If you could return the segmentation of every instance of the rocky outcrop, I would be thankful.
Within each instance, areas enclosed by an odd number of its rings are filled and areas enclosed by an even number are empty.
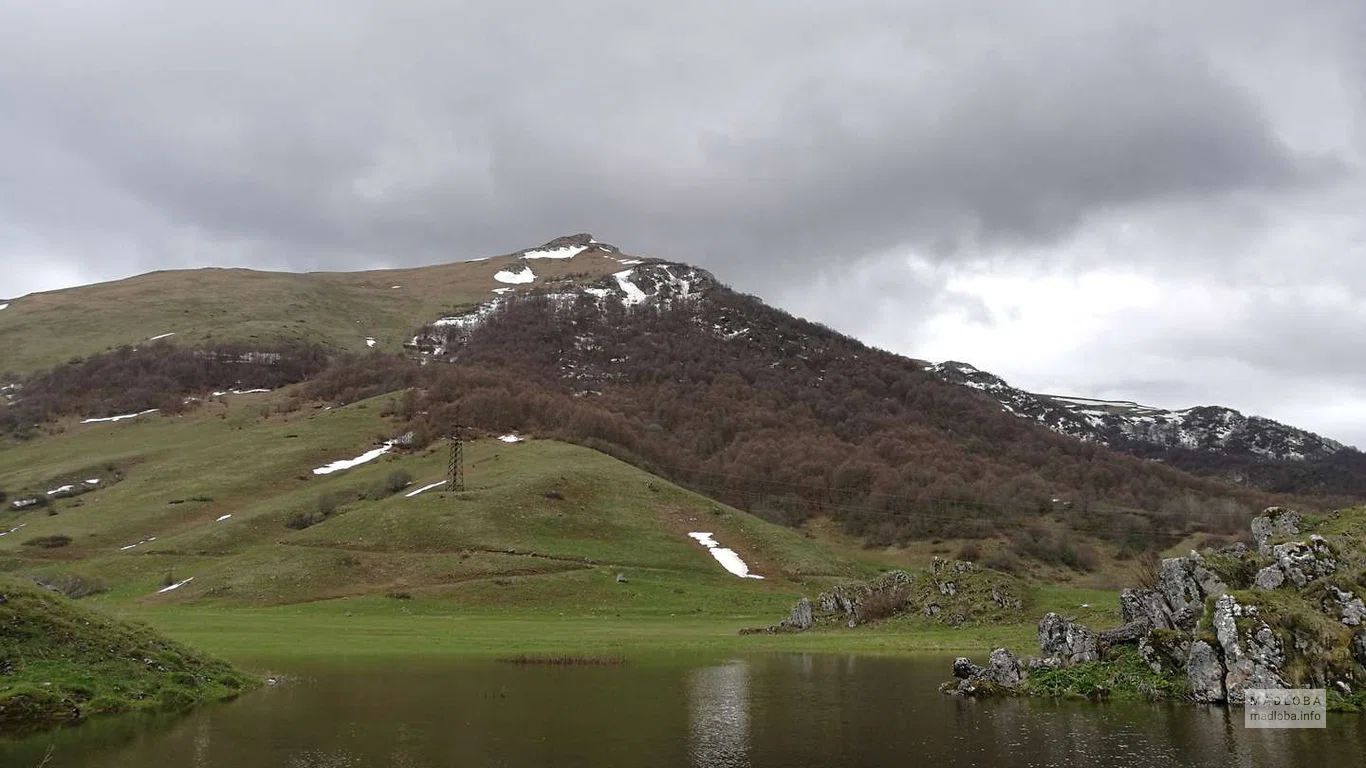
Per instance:
[[[808,598],[802,597],[793,609],[788,618],[779,623],[781,627],[797,631],[809,629],[814,623],[812,602]]]
[[[1063,666],[1068,666],[1096,661],[1100,658],[1099,638],[1094,632],[1084,625],[1069,620],[1055,613],[1047,613],[1038,625],[1038,640],[1041,655],[1046,658],[1057,658]]]
[[[1353,627],[1361,625],[1366,621],[1366,602],[1353,592],[1340,589],[1336,586],[1329,584],[1323,603],[1324,612],[1340,620],[1342,624]]]
[[[1288,510],[1270,509],[1255,524],[1258,552],[1232,547],[1163,560],[1151,589],[1124,589],[1118,602],[1124,625],[1098,633],[1056,614],[1047,614],[1039,624],[1040,658],[1026,660],[1020,691],[1050,695],[1108,695],[1110,688],[1125,688],[1135,695],[1183,696],[1197,702],[1244,705],[1249,690],[1295,687],[1328,688],[1353,699],[1343,707],[1366,705],[1366,693],[1357,691],[1366,684],[1366,590],[1366,543],[1358,532],[1366,530],[1366,508],[1339,511],[1326,518],[1303,519]],[[1091,665],[1070,675],[1067,667]],[[1334,534],[1331,540],[1314,531]]]
[[[1262,591],[1271,591],[1280,588],[1286,581],[1283,571],[1276,565],[1272,565],[1261,569],[1257,574],[1254,580],[1253,588]]]
[[[1003,689],[1010,690],[1015,689],[1028,678],[1028,671],[1015,655],[1006,649],[998,648],[991,653],[987,666],[978,666],[966,657],[958,657],[953,663],[953,672],[959,683],[942,687],[945,692],[968,696],[980,695],[984,693],[996,693]]]
[[[1259,552],[1264,558],[1272,555],[1271,539],[1295,536],[1299,534],[1301,521],[1299,514],[1281,507],[1270,507],[1251,521],[1251,531]]]
[[[1190,643],[1186,667],[1191,699],[1200,703],[1221,703],[1226,701],[1225,682],[1225,670],[1221,661],[1213,646],[1201,639]]]
[[[1312,581],[1333,574],[1337,569],[1337,562],[1331,548],[1322,536],[1311,535],[1308,542],[1298,541],[1275,545],[1271,549],[1275,563],[1289,581],[1298,588],[1302,588]]]
[[[1253,606],[1242,606],[1232,594],[1217,599],[1212,621],[1222,653],[1225,674],[1224,685],[1228,703],[1244,703],[1246,689],[1275,689],[1289,687],[1281,674],[1286,661],[1285,650],[1280,640],[1270,626],[1258,617],[1258,610]]]

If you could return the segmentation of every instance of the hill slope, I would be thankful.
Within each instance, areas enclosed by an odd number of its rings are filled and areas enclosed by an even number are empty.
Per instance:
[[[8,301],[8,307],[0,312],[0,372],[25,373],[126,345],[139,345],[165,335],[184,346],[236,342],[274,345],[283,342],[318,343],[335,350],[364,350],[370,337],[378,348],[397,351],[415,326],[486,299],[494,289],[526,290],[572,276],[601,277],[623,269],[622,261],[633,261],[609,245],[593,243],[587,234],[556,239],[544,246],[497,257],[427,267],[359,272],[287,273],[234,269],[205,269],[156,272],[120,281],[29,295]],[[528,268],[535,278],[531,283],[509,282],[497,278],[523,280]],[[574,259],[562,257],[577,248]]]
[[[468,605],[520,605],[542,609],[606,609],[635,603],[660,610],[714,597],[718,602],[786,601],[799,581],[836,579],[864,573],[802,536],[693,494],[597,452],[553,441],[506,442],[483,438],[466,445],[468,491],[446,495],[440,486],[413,493],[445,478],[448,457],[444,444],[421,450],[375,452],[397,429],[383,414],[394,408],[389,396],[337,408],[292,409],[285,393],[228,397],[182,416],[150,415],[119,423],[67,424],[63,431],[0,452],[0,484],[18,498],[43,494],[83,475],[105,480],[79,496],[54,495],[48,506],[0,512],[0,544],[0,568],[57,584],[72,577],[108,583],[109,599],[157,604],[194,601],[262,605],[362,595],[429,595]],[[721,546],[734,550],[763,580],[737,579],[688,533],[711,532]],[[326,474],[313,471],[368,454],[373,460]],[[30,543],[64,540],[69,543],[51,548]]]
[[[161,637],[146,628],[126,624],[81,608],[47,591],[7,579],[0,579],[0,656],[4,676],[0,680],[0,734],[79,720],[92,715],[151,709],[181,709],[197,701],[232,697],[255,684],[252,680],[223,662],[213,660]]]

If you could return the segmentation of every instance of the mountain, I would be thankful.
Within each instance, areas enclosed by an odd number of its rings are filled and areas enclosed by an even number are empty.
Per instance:
[[[1039,424],[1064,435],[1099,444],[1140,457],[1161,460],[1181,468],[1279,492],[1360,495],[1366,492],[1366,458],[1360,451],[1314,433],[1259,416],[1247,416],[1235,410],[1217,406],[1202,406],[1179,410],[1162,409],[1127,401],[1112,401],[1033,393],[1013,387],[1001,378],[961,361],[926,364],[926,370],[944,381],[983,393],[1008,413]]]
[[[1016,556],[1083,569],[1096,560],[1087,536],[1128,553],[1195,534],[1220,535],[1242,531],[1249,515],[1273,503],[1328,504],[1332,501],[1288,498],[1203,477],[1068,436],[1003,411],[999,402],[933,374],[915,360],[880,350],[731,290],[712,274],[684,263],[637,257],[581,233],[490,259],[406,270],[302,275],[213,270],[167,273],[14,300],[0,315],[0,330],[16,340],[0,352],[10,404],[0,409],[0,439],[45,444],[83,421],[115,419],[199,419],[238,392],[285,387],[263,420],[321,408],[337,410],[392,395],[382,430],[367,426],[366,438],[410,434],[414,451],[460,429],[495,435],[519,430],[608,453],[654,475],[771,521],[797,526],[824,517],[873,546],[941,536],[998,540]]]

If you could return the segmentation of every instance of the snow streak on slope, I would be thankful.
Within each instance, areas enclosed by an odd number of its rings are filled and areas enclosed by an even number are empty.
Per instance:
[[[349,469],[374,460],[387,453],[397,444],[393,441],[387,441],[380,447],[367,452],[355,458],[335,461],[325,466],[314,469],[312,474],[319,475],[326,475]]]
[[[613,275],[625,296],[623,300],[626,305],[630,306],[642,303],[646,300],[646,294],[640,288],[629,280],[635,270],[633,269],[627,269]]]
[[[707,551],[728,571],[740,578],[763,579],[761,575],[750,574],[748,565],[733,550],[720,547],[714,538],[714,534],[709,532],[692,532],[687,535],[709,550]]]

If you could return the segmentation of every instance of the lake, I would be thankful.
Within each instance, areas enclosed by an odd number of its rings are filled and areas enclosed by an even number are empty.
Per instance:
[[[647,657],[619,667],[520,666],[475,660],[296,669],[297,680],[181,716],[109,718],[15,743],[0,743],[0,765],[35,768],[52,747],[48,768],[260,768],[267,765],[300,768],[503,766],[510,768],[668,766],[937,766],[1269,766],[1299,768],[1362,764],[1366,759],[1366,716],[1332,715],[1325,730],[1244,730],[1241,711],[1191,706],[1018,700],[971,701],[940,695],[936,686],[950,676],[950,657],[894,658],[863,656],[774,654],[721,660],[680,657]]]

